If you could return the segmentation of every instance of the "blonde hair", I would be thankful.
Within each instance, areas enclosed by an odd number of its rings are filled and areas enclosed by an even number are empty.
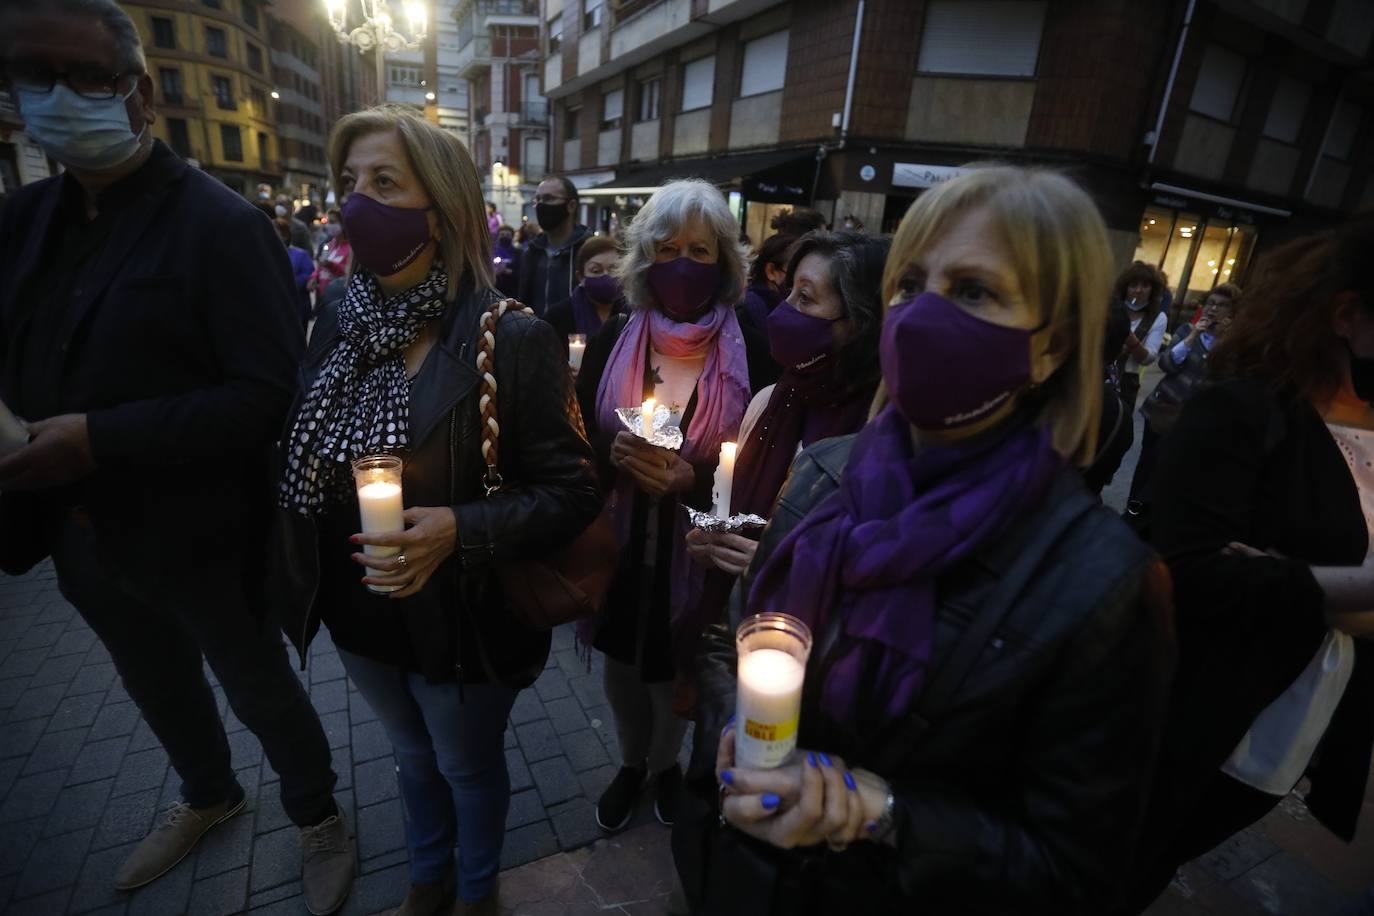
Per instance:
[[[358,138],[375,133],[395,131],[407,153],[411,166],[430,199],[440,226],[439,248],[448,278],[448,301],[454,301],[464,276],[472,276],[478,289],[493,287],[492,260],[492,243],[477,169],[466,147],[457,137],[403,106],[386,104],[350,114],[339,120],[332,131],[329,143],[329,160],[335,188],[342,188],[340,176],[351,146]]]
[[[1091,197],[1067,177],[1045,169],[996,165],[971,167],[967,173],[926,192],[910,207],[895,235],[883,278],[883,301],[892,302],[906,268],[958,220],[976,208],[985,208],[1000,228],[1026,298],[1046,324],[1068,328],[1075,342],[1064,364],[1044,383],[1040,422],[1051,426],[1053,447],[1068,460],[1087,466],[1094,456],[1100,420],[1103,379],[1101,352],[1113,265],[1104,223]],[[886,399],[880,388],[879,403]]]
[[[701,179],[682,179],[666,183],[657,189],[625,230],[625,251],[616,272],[629,303],[639,309],[656,302],[648,282],[648,268],[655,262],[658,243],[674,238],[692,218],[699,218],[716,238],[721,279],[717,297],[720,302],[733,306],[743,297],[751,255],[748,248],[739,241],[740,228],[719,188]]]

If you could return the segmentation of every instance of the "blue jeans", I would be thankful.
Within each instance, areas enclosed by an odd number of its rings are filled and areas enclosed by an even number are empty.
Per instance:
[[[504,750],[504,730],[517,690],[492,684],[462,686],[463,698],[457,683],[430,684],[422,677],[339,649],[344,666],[366,701],[377,713],[392,742],[399,776],[412,883],[437,882],[451,863],[455,839],[459,848],[458,893],[466,901],[477,901],[491,893],[498,870],[510,797],[510,785]]]

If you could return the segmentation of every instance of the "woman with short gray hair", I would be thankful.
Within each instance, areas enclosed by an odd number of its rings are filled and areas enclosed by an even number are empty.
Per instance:
[[[626,230],[626,252],[617,271],[632,313],[609,321],[588,345],[578,383],[579,398],[609,496],[607,508],[623,546],[619,569],[598,622],[582,626],[581,637],[606,655],[605,686],[615,719],[623,759],[620,771],[597,804],[596,817],[603,830],[617,831],[630,821],[639,792],[653,775],[658,820],[668,825],[673,821],[682,779],[677,760],[686,722],[673,714],[673,683],[682,669],[680,647],[696,643],[692,638],[703,571],[691,563],[686,551],[687,520],[679,505],[708,509],[721,442],[734,441],[752,390],[746,346],[734,308],[743,293],[749,255],[738,239],[739,227],[719,189],[701,180],[680,180],[659,187]],[[679,452],[659,447],[623,429],[615,409],[638,406],[649,397],[666,407],[685,438]]]

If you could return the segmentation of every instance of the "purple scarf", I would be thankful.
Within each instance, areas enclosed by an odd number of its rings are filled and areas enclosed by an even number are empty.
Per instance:
[[[872,718],[867,709],[881,703],[883,717],[889,721],[910,709],[920,693],[930,659],[936,607],[936,581],[940,574],[982,550],[1013,522],[1040,501],[1064,462],[1052,448],[1050,428],[1027,424],[1004,435],[914,452],[910,425],[889,405],[858,435],[838,490],[812,509],[765,562],[748,599],[749,614],[781,609],[806,621],[819,641],[832,613],[839,613],[851,648],[834,659],[822,688],[821,707],[826,716],[840,722]],[[875,651],[872,671],[865,672],[864,654]],[[858,695],[862,683],[871,685],[865,695]]]
[[[740,327],[733,308],[719,303],[695,322],[676,322],[656,310],[634,309],[609,358],[597,391],[597,421],[602,431],[622,428],[615,409],[640,405],[645,397],[645,378],[650,345],[666,357],[686,358],[706,353],[706,360],[696,388],[696,403],[680,453],[682,458],[692,464],[717,464],[721,443],[735,438],[750,397],[746,352]],[[680,513],[675,523],[672,551],[671,619],[678,622],[684,609],[695,605],[703,571],[687,557],[685,543],[687,524],[685,513]],[[622,546],[628,543],[635,488],[630,474],[620,474],[608,498],[608,509]]]
[[[600,330],[603,324],[598,312],[597,306],[586,293],[580,283],[573,291],[571,298],[571,307],[574,321],[575,333],[586,335],[588,341]],[[624,298],[617,298],[608,316],[612,317],[626,311]],[[632,406],[627,404],[619,406]]]
[[[752,324],[761,329],[765,329],[768,316],[784,297],[765,282],[749,286],[747,290],[742,305]]]

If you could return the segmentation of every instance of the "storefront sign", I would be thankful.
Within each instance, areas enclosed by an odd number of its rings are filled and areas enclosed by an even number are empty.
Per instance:
[[[892,184],[896,186],[919,188],[929,188],[964,174],[966,170],[960,167],[923,164],[899,163],[894,164]]]
[[[806,203],[806,189],[802,186],[782,181],[767,181],[747,177],[742,183],[742,191],[746,200],[779,203]]]

